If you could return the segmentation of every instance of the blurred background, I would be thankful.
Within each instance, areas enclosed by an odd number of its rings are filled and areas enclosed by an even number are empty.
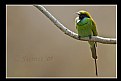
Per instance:
[[[7,77],[96,77],[95,72],[95,68],[94,61],[91,56],[91,52],[88,43],[85,41],[79,41],[70,37],[66,35],[57,28],[45,15],[41,13],[38,9],[31,5],[26,6],[24,5],[8,5],[7,8],[6,12],[7,24],[7,55]],[[71,6],[61,5],[56,5],[50,6],[44,5],[45,8],[55,17],[65,26],[74,32],[77,32],[75,26],[74,21],[77,16],[76,12],[80,10],[85,10],[89,12],[95,21],[97,25],[97,29],[99,33],[99,36],[106,37],[116,38],[116,6],[100,6],[91,6],[87,5],[83,6],[76,5],[78,6],[69,5]],[[98,62],[98,69],[99,77],[116,77],[116,45],[114,44],[104,44],[98,43],[97,51],[98,57],[97,64]]]

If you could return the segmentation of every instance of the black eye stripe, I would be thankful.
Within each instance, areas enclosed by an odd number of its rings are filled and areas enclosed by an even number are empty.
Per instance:
[[[91,18],[86,14],[80,14],[79,17],[80,21],[81,20],[86,17]]]

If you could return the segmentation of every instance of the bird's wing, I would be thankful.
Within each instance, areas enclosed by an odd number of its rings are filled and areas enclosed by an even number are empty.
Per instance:
[[[93,36],[97,36],[98,35],[95,22],[92,20],[92,28]]]
[[[92,28],[93,36],[97,36],[98,34],[96,27],[96,25],[93,19],[92,22]],[[96,48],[97,46],[97,42],[95,42]]]

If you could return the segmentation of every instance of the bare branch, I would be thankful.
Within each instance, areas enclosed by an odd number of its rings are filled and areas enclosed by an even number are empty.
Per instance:
[[[74,38],[78,40],[89,41],[97,42],[105,44],[116,44],[116,39],[114,38],[105,38],[97,36],[92,36],[92,37],[90,40],[89,37],[80,38],[79,40],[78,34],[77,34],[73,32],[67,28],[62,24],[52,15],[41,5],[33,5],[38,9],[52,21],[57,27],[67,35]]]

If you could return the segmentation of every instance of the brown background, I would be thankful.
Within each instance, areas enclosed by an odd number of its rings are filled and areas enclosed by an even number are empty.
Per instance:
[[[31,6],[7,6],[7,76],[10,77],[63,77],[95,77],[95,72],[94,61],[91,56],[91,52],[89,48],[89,46],[87,42],[81,41],[81,42],[70,37],[66,35],[62,32],[44,15],[36,8],[30,5]],[[87,10],[91,15],[95,21],[97,25],[98,33],[99,31],[99,36],[116,38],[116,6],[66,6],[62,5],[64,6],[45,6],[46,9],[54,16],[65,26],[71,30],[75,32],[76,32],[74,21],[77,16],[75,13],[76,12],[80,10]],[[102,77],[116,77],[116,45],[98,43],[97,51],[98,55],[98,68],[99,76]]]

